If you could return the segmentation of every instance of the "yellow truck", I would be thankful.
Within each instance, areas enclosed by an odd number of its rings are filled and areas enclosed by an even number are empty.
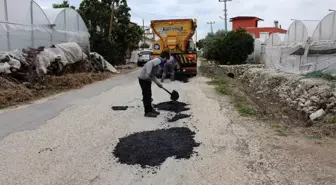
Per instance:
[[[195,33],[197,26],[196,19],[170,19],[168,20],[151,20],[151,27],[153,30],[153,32],[160,38],[153,43],[153,47],[152,58],[156,58],[159,57],[162,51],[169,51],[173,55],[179,66],[176,70],[176,74],[197,75],[197,56],[196,47],[192,37]]]

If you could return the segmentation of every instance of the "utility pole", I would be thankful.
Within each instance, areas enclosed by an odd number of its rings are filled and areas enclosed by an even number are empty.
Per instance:
[[[229,30],[227,28],[227,2],[231,1],[233,0],[219,0],[219,2],[224,2],[224,19],[225,31]]]
[[[143,37],[143,43],[145,43],[145,33],[146,29],[145,31],[144,19],[142,19],[143,25],[143,32],[144,30]]]
[[[207,24],[210,24],[211,32],[212,34],[213,32],[213,26],[211,25],[215,24],[215,20],[214,22],[207,22]]]
[[[109,28],[109,34],[108,35],[110,40],[111,40],[112,26],[114,19],[115,4],[114,0],[112,0],[111,9],[110,23]]]

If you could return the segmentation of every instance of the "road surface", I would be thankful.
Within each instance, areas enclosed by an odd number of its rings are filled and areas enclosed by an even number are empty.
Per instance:
[[[201,77],[196,77],[188,83],[175,82],[171,83],[167,80],[165,87],[179,91],[182,102],[189,103],[190,110],[186,112],[193,117],[168,123],[167,118],[172,114],[161,110],[161,114],[157,119],[145,118],[143,113],[140,88],[136,79],[137,72],[92,85],[80,90],[64,94],[43,102],[21,108],[6,111],[0,114],[0,184],[8,185],[145,185],[234,185],[257,184],[336,184],[336,146],[334,140],[315,140],[304,137],[291,135],[286,137],[278,136],[264,123],[253,118],[241,118],[231,104],[229,98],[217,95],[213,89],[205,83],[208,79]],[[193,150],[198,153],[189,158],[178,160],[171,157],[167,159],[157,168],[144,169],[137,165],[121,164],[113,154],[114,149],[121,138],[133,133],[167,128],[186,127],[195,132],[195,140],[201,144]],[[169,101],[169,96],[161,90],[153,86],[153,95],[154,103]],[[120,105],[133,106],[125,111],[113,111],[110,107]]]

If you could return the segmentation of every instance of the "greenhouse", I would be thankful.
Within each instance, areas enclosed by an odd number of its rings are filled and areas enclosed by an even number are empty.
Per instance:
[[[34,0],[0,0],[0,51],[9,51],[31,47],[36,48],[40,46],[49,46],[51,45],[69,42],[75,42],[79,44],[84,51],[89,52],[89,34],[86,26],[80,15],[74,10],[69,8],[61,9],[47,9],[43,10]]]
[[[336,11],[329,14],[319,22],[315,22],[311,21],[307,24],[297,20],[292,23],[283,41],[279,45],[279,38],[273,34],[273,38],[268,39],[265,48],[265,57],[263,57],[267,68],[279,71],[300,74],[304,74],[315,71],[320,71],[336,73]]]

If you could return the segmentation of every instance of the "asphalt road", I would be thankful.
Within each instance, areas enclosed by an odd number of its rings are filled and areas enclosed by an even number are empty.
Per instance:
[[[190,104],[187,113],[193,115],[189,118],[172,122],[166,120],[172,116],[171,112],[161,111],[161,115],[154,119],[144,117],[143,112],[140,89],[135,72],[92,85],[80,90],[67,93],[40,103],[0,113],[1,126],[0,130],[2,138],[0,142],[0,185],[7,185],[187,185],[216,185],[303,184],[336,184],[336,146],[334,141],[319,140],[318,143],[301,135],[279,136],[268,124],[253,118],[243,118],[239,116],[228,97],[216,94],[213,88],[206,84],[207,79],[202,77],[193,78],[189,83],[173,82],[166,81],[164,85],[168,90],[176,89],[180,94],[180,101]],[[119,163],[113,152],[120,139],[131,134],[136,133],[176,127],[188,128],[195,133],[195,141],[201,144],[193,149],[196,153],[188,159],[177,159],[170,157],[157,167],[144,169],[137,165],[129,165]],[[153,85],[153,95],[154,103],[169,101],[169,95]],[[121,106],[126,105],[131,107],[125,111],[113,111],[110,106]],[[159,147],[149,149],[154,153]],[[171,139],[172,144],[180,140]],[[141,145],[145,147],[154,147],[151,145]],[[176,150],[173,144],[170,149]]]
[[[45,124],[49,120],[57,116],[61,112],[67,108],[76,105],[83,103],[87,99],[98,95],[102,93],[110,90],[115,87],[130,83],[137,79],[137,71],[122,76],[118,76],[111,79],[90,85],[89,85],[82,89],[74,91],[69,92],[55,97],[49,100],[43,101],[40,103],[20,107],[13,110],[7,111],[7,110],[0,112],[0,139],[1,139],[11,133],[26,130],[31,130],[35,129],[39,126]]]

